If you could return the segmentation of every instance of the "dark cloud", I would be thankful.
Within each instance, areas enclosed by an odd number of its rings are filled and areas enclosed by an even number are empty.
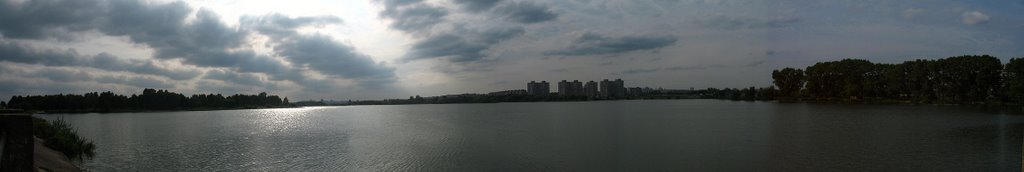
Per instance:
[[[69,12],[41,13],[36,10],[20,10],[4,13],[2,18],[21,17],[20,20],[25,20],[37,18],[49,18],[62,19],[47,23],[30,26],[24,26],[44,30],[59,30],[70,27],[77,28],[74,30],[97,30],[110,36],[127,36],[130,41],[150,47],[154,50],[154,57],[162,59],[183,59],[183,63],[204,67],[227,67],[248,71],[271,72],[262,69],[277,69],[283,66],[272,67],[262,66],[253,67],[240,65],[251,64],[265,64],[268,60],[266,56],[258,56],[250,49],[238,49],[247,42],[248,32],[227,25],[222,22],[217,14],[207,10],[199,10],[194,14],[195,19],[190,22],[184,22],[189,18],[193,11],[186,3],[179,1],[162,4],[152,4],[141,1],[90,1],[91,5],[83,5],[78,1],[68,0],[64,1],[56,0],[52,1],[29,1],[22,5],[40,9],[49,8],[55,9],[74,8],[86,8],[80,12],[73,10]],[[28,21],[6,21],[17,23],[33,23]],[[40,38],[38,37],[22,36],[17,38]],[[5,36],[12,29],[4,29]],[[151,69],[142,68],[143,71]]]
[[[484,31],[472,30],[455,31],[452,33],[447,33],[435,35],[419,41],[414,44],[411,51],[406,60],[437,58],[446,58],[451,62],[469,62],[481,60],[486,56],[484,51],[501,42],[522,34],[526,31],[520,27],[513,27],[509,28],[499,28],[483,30]]]
[[[483,43],[489,44],[493,44],[501,42],[523,34],[526,32],[522,27],[507,27],[505,28],[497,28],[489,29],[482,31],[478,32],[474,32],[475,39]]]
[[[110,71],[121,71],[142,74],[148,74],[162,76],[177,80],[186,80],[194,78],[201,73],[196,70],[184,68],[171,68],[159,66],[152,60],[126,59],[116,57],[106,53],[102,53],[92,56],[82,55],[73,49],[61,50],[39,50],[27,46],[9,42],[0,42],[0,61],[60,67],[86,67]]]
[[[175,80],[188,80],[197,77],[201,72],[195,69],[166,67],[158,66],[154,60],[121,59],[106,53],[102,53],[92,57],[91,62],[85,62],[86,66],[113,71],[124,71],[144,74],[148,74],[168,77]]]
[[[694,23],[701,26],[709,28],[726,30],[749,29],[774,28],[778,28],[790,26],[798,23],[802,20],[798,18],[787,17],[767,18],[752,18],[736,17],[719,16],[695,21]]]
[[[655,68],[651,69],[631,69],[620,72],[623,74],[635,74],[650,73],[657,72],[661,70],[660,68]]]
[[[535,23],[553,20],[557,18],[559,15],[555,13],[550,10],[549,7],[534,3],[530,2],[513,2],[511,3],[506,3],[502,6],[497,9],[496,12],[504,16],[508,20],[521,23]]]
[[[386,1],[379,1],[384,5],[384,9],[379,15],[384,18],[392,19],[391,28],[415,35],[419,38],[412,44],[411,49],[402,60],[407,61],[425,59],[441,59],[461,65],[474,64],[487,61],[488,51],[494,46],[506,40],[516,37],[525,33],[523,27],[516,23],[506,23],[511,25],[497,26],[471,22],[463,23],[454,23],[444,20],[450,13],[447,9],[429,4],[422,1]],[[452,2],[470,13],[474,13],[496,8],[493,13],[485,13],[491,15],[521,23],[535,23],[553,19],[558,16],[553,13],[545,6],[527,2],[511,2],[505,3],[500,0],[453,0]]]
[[[152,16],[152,18],[144,18],[132,17],[128,19],[116,19],[120,17],[113,17],[114,22],[107,25],[101,30],[113,35],[124,35],[129,37],[133,42],[145,44],[155,50],[154,57],[167,59],[182,58],[187,62],[201,66],[228,67],[235,67],[230,64],[242,58],[257,58],[255,57],[245,57],[246,53],[239,53],[229,50],[237,48],[247,42],[248,32],[228,26],[221,22],[218,15],[208,10],[200,10],[195,14],[196,19],[190,23],[178,26],[158,24],[154,26],[131,26],[135,25],[145,25],[153,23],[143,20],[162,20],[177,21],[173,19],[165,19],[166,16],[148,13],[144,12],[176,11],[180,10],[161,9],[157,7],[170,8],[182,8],[177,6],[162,6],[154,7],[129,5],[121,8],[158,8],[151,11],[140,12],[143,14],[127,14],[125,15]]]
[[[667,70],[674,71],[679,71],[696,70],[703,70],[708,68],[704,66],[675,66],[673,67],[666,68]]]
[[[249,35],[251,34],[249,29],[231,27],[220,21],[219,16],[211,11],[201,9],[196,12],[196,19],[190,23],[175,27],[171,26],[151,28],[147,27],[131,29],[125,29],[124,33],[130,37],[134,42],[143,43],[155,49],[155,57],[169,59],[184,59],[184,63],[205,67],[223,67],[242,72],[264,73],[270,75],[272,80],[287,80],[300,83],[307,79],[296,69],[271,56],[256,53],[253,49],[239,48],[246,43]],[[245,27],[254,27],[250,29],[272,37],[294,36],[296,28],[311,25],[341,23],[340,18],[323,16],[291,18],[274,14],[260,17],[244,17],[241,21]],[[180,7],[169,4],[159,7],[175,9]],[[137,20],[124,20],[126,25]],[[162,11],[158,9],[153,9],[149,11]],[[138,7],[142,8],[157,8],[157,7]],[[180,11],[178,10],[162,10],[166,11]],[[165,19],[171,21],[177,21],[172,19]],[[178,28],[169,30],[165,28]],[[125,8],[132,7],[128,4]]]
[[[6,75],[26,78],[43,79],[50,81],[63,83],[86,82],[94,82],[102,84],[119,84],[139,87],[156,88],[170,88],[174,87],[173,82],[157,78],[147,76],[108,74],[98,74],[84,69],[68,68],[58,68],[50,67],[31,69],[20,68],[9,65],[1,65],[0,71]],[[40,87],[38,85],[29,87]]]
[[[765,63],[767,61],[761,60],[757,60],[759,61],[754,61],[744,65],[744,67],[753,67],[758,66]]]
[[[377,1],[386,5],[384,6],[391,7],[398,7],[411,4],[422,2],[424,0],[379,0]]]
[[[154,49],[153,57],[164,60],[180,59],[186,65],[221,68],[234,72],[267,74],[271,80],[289,80],[301,85],[309,81],[300,69],[309,69],[329,75],[373,83],[391,83],[395,77],[392,69],[376,63],[367,56],[354,51],[351,46],[332,41],[326,36],[301,36],[294,30],[300,27],[342,23],[341,19],[333,16],[289,17],[278,14],[240,18],[241,27],[227,26],[216,13],[205,9],[193,10],[185,2],[153,3],[143,1],[52,0],[48,1],[28,1],[21,5],[5,1],[0,8],[9,10],[0,11],[0,22],[5,23],[0,29],[5,38],[26,39],[43,39],[52,32],[95,30],[110,36],[124,36],[134,43]],[[0,48],[0,53],[22,53],[17,56],[5,56],[0,60],[54,66],[87,66],[110,70],[163,75],[176,79],[187,79],[197,77],[198,71],[179,72],[161,67],[152,61],[122,60],[103,53],[94,57],[81,57],[73,52],[47,51],[36,53]],[[265,54],[261,54],[247,47],[254,32],[274,38],[290,38],[286,41],[276,40],[279,44],[274,47],[274,52],[285,57],[281,59]],[[409,18],[405,23],[423,22],[415,17],[428,13],[424,9],[413,7],[395,15]],[[383,2],[391,4],[412,4],[420,1],[399,0]],[[7,23],[24,23],[23,25],[11,26]],[[146,80],[126,80],[141,83]],[[292,67],[282,60],[291,61]],[[45,20],[41,21],[27,21],[23,20]]]
[[[410,5],[402,4],[396,5],[386,6],[385,10],[381,11],[380,16],[392,19],[391,27],[397,29],[409,32],[414,32],[428,29],[444,21],[444,18],[448,15],[448,11],[444,8],[431,6],[423,4]]]
[[[279,38],[286,37],[298,34],[295,29],[307,26],[321,26],[331,24],[340,24],[344,21],[340,18],[335,16],[296,17],[290,17],[280,14],[269,14],[271,15],[257,16],[245,16],[240,19],[243,28],[251,29],[273,38]]]
[[[485,46],[471,43],[460,35],[452,34],[439,34],[417,42],[413,46],[411,59],[451,57],[452,61],[469,61],[473,59],[479,59],[484,56],[480,53],[488,47]]]
[[[173,83],[158,79],[149,77],[139,76],[106,76],[102,77],[98,77],[93,79],[100,83],[114,83],[126,85],[134,86],[142,88],[156,88],[158,89],[163,88],[165,89],[170,88],[174,88],[175,85]]]
[[[394,69],[381,63],[377,63],[367,55],[357,52],[353,47],[334,40],[330,36],[316,34],[312,35],[301,35],[293,29],[306,26],[329,24],[336,24],[341,22],[340,18],[327,16],[313,17],[289,17],[277,14],[258,17],[243,17],[242,23],[262,34],[267,35],[278,41],[272,46],[275,53],[299,68],[308,68],[331,76],[359,80],[363,85],[378,86],[393,83],[395,79]],[[274,64],[272,63],[260,63],[264,64]]]
[[[588,32],[581,35],[572,41],[572,45],[562,50],[549,51],[544,54],[551,55],[570,55],[574,56],[585,55],[593,55],[616,54],[642,50],[651,50],[660,48],[675,44],[678,40],[674,36],[658,35],[643,35],[621,36],[606,36],[594,33]]]
[[[357,52],[350,46],[333,40],[329,37],[324,35],[306,35],[296,37],[291,40],[283,42],[273,48],[278,55],[285,57],[291,62],[296,65],[307,67],[325,74],[335,76],[363,81],[370,85],[388,84],[395,80],[394,69],[373,61],[369,56]]]
[[[69,31],[79,31],[92,29],[97,21],[96,16],[105,15],[106,11],[98,11],[94,9],[102,9],[102,4],[95,0],[71,0],[63,1],[41,0],[39,1],[25,1],[21,2],[7,1],[0,2],[0,24],[0,34],[7,38],[24,39],[38,39],[67,36]]]
[[[266,85],[263,79],[259,76],[255,74],[247,73],[239,73],[230,71],[222,70],[211,70],[205,73],[204,79],[226,81],[242,85],[251,86],[264,86]]]
[[[102,1],[96,3],[101,4],[102,8],[94,8],[89,10],[102,11],[105,13],[92,17],[101,22],[96,25],[102,32],[112,35],[125,35],[130,36],[133,41],[140,43],[152,43],[170,35],[181,35],[185,28],[185,19],[192,13],[192,9],[184,2],[173,2],[166,4],[148,4],[138,1]],[[204,18],[198,18],[199,22],[209,22],[209,12],[203,12]]]
[[[458,4],[464,9],[471,12],[478,12],[487,10],[493,7],[497,4],[503,0],[453,0],[454,3]]]
[[[74,70],[59,68],[47,68],[47,69],[35,71],[26,75],[34,78],[44,78],[52,81],[63,82],[71,82],[90,81],[97,78],[91,74],[83,71]]]

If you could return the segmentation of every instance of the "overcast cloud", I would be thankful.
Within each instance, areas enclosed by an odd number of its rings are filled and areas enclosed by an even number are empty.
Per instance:
[[[0,97],[29,94],[79,93],[109,90],[124,94],[138,93],[142,88],[168,89],[188,94],[213,92],[225,94],[268,92],[297,99],[376,99],[521,89],[529,81],[625,79],[627,86],[679,88],[768,86],[772,68],[803,67],[817,62],[853,58],[892,63],[919,58],[938,58],[968,54],[991,54],[1005,60],[1024,56],[1024,13],[1024,2],[1013,0],[989,1],[875,1],[853,2],[833,0],[821,1],[594,0],[590,1],[494,0],[379,0],[323,2],[140,0],[0,0]]]

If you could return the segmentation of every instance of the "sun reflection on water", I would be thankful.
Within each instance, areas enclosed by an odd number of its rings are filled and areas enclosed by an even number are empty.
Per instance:
[[[264,109],[254,109],[249,115],[256,115],[252,117],[255,118],[253,125],[258,125],[252,128],[259,129],[259,135],[293,131],[315,121],[310,121],[307,116],[316,114],[331,107],[303,107],[301,108],[286,108]]]

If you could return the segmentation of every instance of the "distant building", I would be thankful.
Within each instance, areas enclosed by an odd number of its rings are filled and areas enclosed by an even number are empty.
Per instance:
[[[550,85],[548,82],[544,81],[538,82],[532,81],[527,84],[527,90],[528,94],[532,95],[545,96],[550,94]]]
[[[645,96],[646,94],[647,93],[643,91],[643,88],[639,87],[630,87],[632,88],[628,88],[628,96],[632,97]]]
[[[626,91],[627,91],[624,85],[624,81],[621,79],[617,79],[611,83],[613,83],[612,87],[615,89],[612,89],[613,91],[611,95],[615,97],[625,97],[626,95]]]
[[[598,83],[594,81],[588,81],[584,86],[583,90],[585,95],[589,97],[599,97],[600,95]]]
[[[561,80],[563,81],[558,82],[558,95],[561,96],[566,96],[570,95],[570,85],[566,80]]]
[[[526,95],[528,94],[527,90],[519,89],[515,89],[517,90],[509,90],[493,92],[487,94],[487,95],[492,96],[505,96],[522,95]]]
[[[571,93],[572,95],[577,96],[583,96],[585,95],[584,91],[583,84],[581,81],[575,80],[574,81],[570,83]]]
[[[565,81],[567,80],[563,80],[558,83],[558,95],[561,96],[581,96],[585,95],[583,85],[581,81],[575,80],[571,82]]]
[[[600,97],[605,98],[618,98],[625,97],[626,93],[625,95],[626,90],[624,86],[624,81],[620,79],[617,79],[613,81],[608,81],[610,80],[606,79],[602,81],[601,80],[599,88],[600,96]]]

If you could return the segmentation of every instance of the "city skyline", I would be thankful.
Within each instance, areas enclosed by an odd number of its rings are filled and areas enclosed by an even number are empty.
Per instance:
[[[884,64],[916,59],[935,59],[970,54],[993,54],[1005,63],[1010,58],[1024,56],[1024,12],[1024,1],[1010,0],[984,1],[885,1],[849,2],[845,1],[661,0],[621,1],[612,0],[576,1],[506,0],[473,1],[451,0],[284,1],[78,0],[28,1],[0,0],[0,97],[6,99],[13,95],[74,94],[108,91],[127,95],[146,88],[177,90],[185,94],[253,94],[266,91],[297,100],[401,98],[410,95],[440,95],[470,92],[486,93],[498,88],[520,88],[525,80],[549,80],[553,86],[564,77],[582,81],[621,78],[635,84],[677,88],[733,88],[771,86],[770,72],[777,68],[809,66],[817,62],[856,58]]]

